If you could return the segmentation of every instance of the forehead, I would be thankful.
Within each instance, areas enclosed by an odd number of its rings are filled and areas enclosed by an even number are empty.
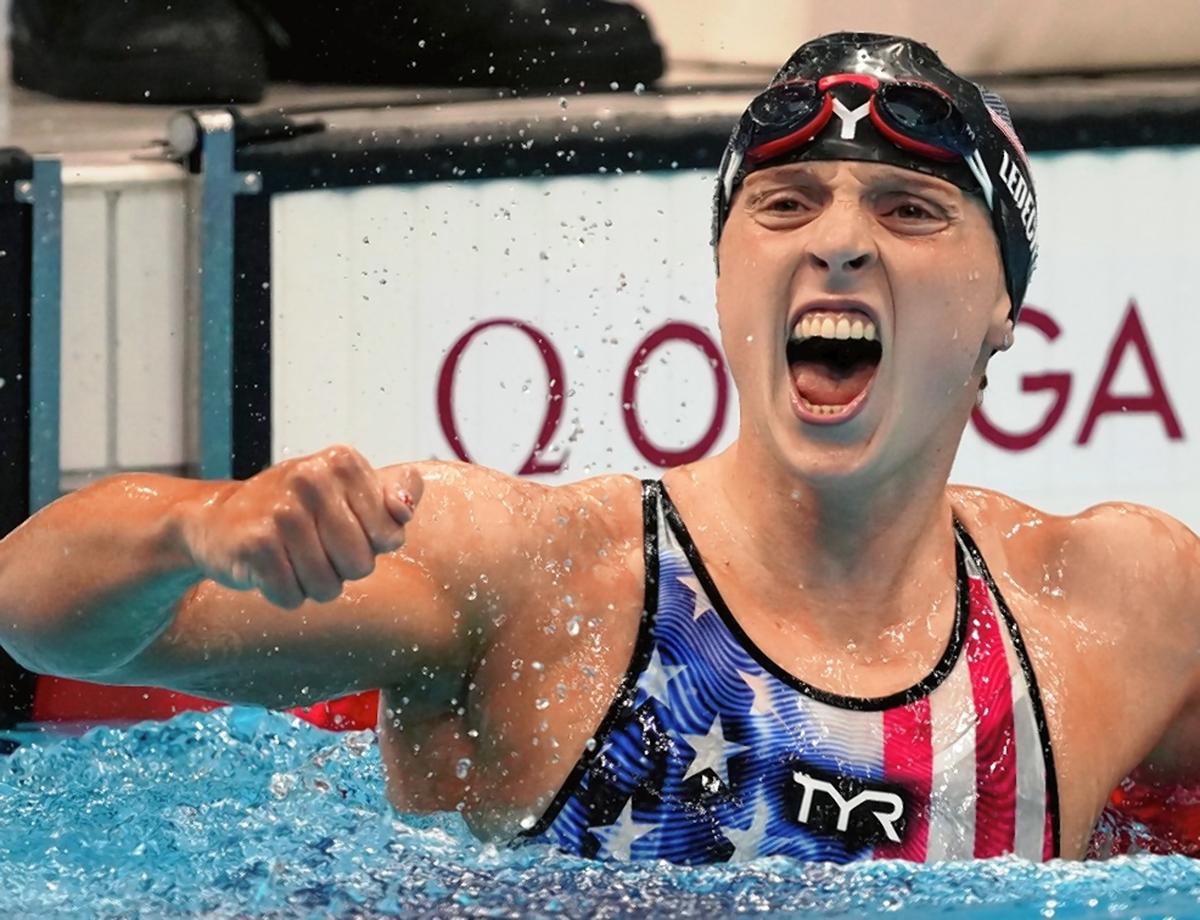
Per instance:
[[[855,184],[867,187],[901,186],[927,190],[960,199],[966,195],[962,190],[944,179],[889,164],[852,160],[824,160],[799,162],[766,167],[750,173],[743,181],[743,186],[751,188],[756,185],[778,182],[814,184],[829,187]]]

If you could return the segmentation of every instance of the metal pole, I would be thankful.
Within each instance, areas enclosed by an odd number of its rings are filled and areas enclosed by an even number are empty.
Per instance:
[[[169,129],[175,154],[197,153],[200,172],[199,217],[199,278],[200,344],[199,371],[199,471],[202,478],[230,478],[232,473],[232,404],[234,196],[259,191],[262,185],[258,173],[239,173],[235,167],[235,123],[231,111],[215,110],[179,114]],[[191,150],[177,149],[191,142]]]
[[[33,166],[33,178],[16,183],[17,200],[32,204],[31,312],[30,345],[30,432],[29,505],[31,514],[58,498],[61,486],[60,464],[61,392],[62,193],[61,161],[50,157],[36,157]]]

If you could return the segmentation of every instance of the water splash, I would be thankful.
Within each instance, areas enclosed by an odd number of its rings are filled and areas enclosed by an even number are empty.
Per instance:
[[[0,790],[7,818],[0,826],[0,915],[28,917],[203,916],[331,917],[390,916],[538,917],[709,916],[744,912],[833,917],[875,914],[913,918],[969,911],[971,918],[1192,915],[1200,895],[1200,868],[1184,857],[1122,857],[1103,862],[1036,865],[1007,860],[924,867],[894,861],[839,868],[771,858],[734,866],[685,867],[654,863],[610,864],[572,858],[538,845],[512,849],[478,842],[457,813],[428,816],[398,815],[386,809],[379,752],[372,732],[332,734],[287,716],[249,708],[232,708],[129,728],[95,730],[81,738],[41,737],[0,763]]]

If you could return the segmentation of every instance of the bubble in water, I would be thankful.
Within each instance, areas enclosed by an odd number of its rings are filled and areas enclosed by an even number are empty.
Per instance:
[[[540,711],[545,709],[549,707],[550,703],[549,699],[543,698],[537,698],[535,702],[535,708]]]
[[[456,776],[460,779],[466,779],[472,765],[471,759],[467,757],[463,757],[458,760],[456,766]]]
[[[581,616],[577,615],[569,619],[566,625],[566,630],[569,636],[577,636],[580,631]]]
[[[272,795],[277,799],[282,799],[287,797],[290,793],[294,791],[297,785],[297,778],[294,774],[284,773],[274,773],[269,782],[269,789]]]

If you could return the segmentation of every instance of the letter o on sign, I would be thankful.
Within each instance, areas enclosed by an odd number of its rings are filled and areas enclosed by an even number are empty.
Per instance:
[[[637,348],[626,370],[622,391],[622,406],[625,425],[630,438],[639,453],[650,463],[664,468],[695,461],[706,455],[720,435],[724,427],[728,397],[728,382],[722,355],[716,345],[702,329],[689,323],[671,322],[650,334]],[[636,389],[640,370],[658,348],[672,341],[683,341],[694,345],[702,351],[712,368],[716,389],[716,398],[713,417],[705,434],[693,445],[677,450],[663,448],[651,442],[642,428],[636,409]]]

